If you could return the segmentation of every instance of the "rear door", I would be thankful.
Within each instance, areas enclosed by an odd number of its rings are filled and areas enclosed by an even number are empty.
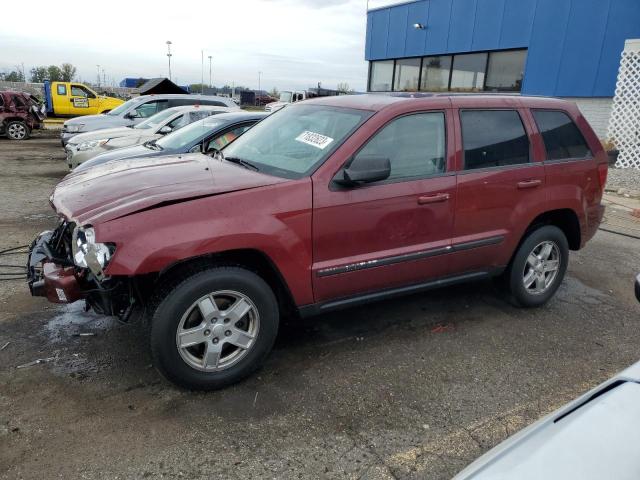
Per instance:
[[[459,108],[457,121],[459,145],[458,162],[457,202],[452,249],[452,273],[490,270],[507,265],[523,233],[538,211],[544,211],[546,201],[545,188],[545,173],[543,163],[535,160],[531,143],[531,127],[526,121],[526,111],[514,104],[513,108]]]
[[[70,92],[66,83],[55,82],[52,87],[52,95],[53,101],[54,113],[58,115],[71,115],[71,101],[69,96]]]
[[[387,180],[349,188],[326,183],[326,179],[314,177],[313,243],[314,248],[312,273],[315,299],[319,302],[340,297],[354,295],[424,282],[447,274],[456,192],[456,178],[451,169],[454,152],[451,142],[447,143],[451,112],[444,110],[417,112],[392,119],[370,137],[355,155],[388,157],[391,164],[391,175]]]

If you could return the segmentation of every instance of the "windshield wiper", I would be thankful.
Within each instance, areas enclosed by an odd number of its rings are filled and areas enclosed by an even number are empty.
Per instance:
[[[246,168],[251,169],[255,171],[259,171],[259,168],[254,164],[246,160],[235,157],[223,157],[224,160],[240,165]]]

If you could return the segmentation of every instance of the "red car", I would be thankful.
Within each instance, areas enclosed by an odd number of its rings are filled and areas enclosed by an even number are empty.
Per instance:
[[[256,369],[271,350],[282,314],[310,315],[465,281],[501,276],[515,301],[526,308],[542,305],[554,295],[567,269],[569,250],[579,250],[595,234],[603,214],[601,199],[607,175],[607,158],[599,141],[575,105],[562,100],[511,96],[404,96],[363,95],[321,98],[294,104],[264,119],[221,151],[209,156],[193,154],[105,165],[66,177],[56,188],[50,200],[62,220],[57,230],[39,235],[30,254],[30,289],[60,304],[83,299],[98,312],[127,319],[135,305],[143,306],[151,318],[151,348],[156,367],[172,382],[191,389],[214,389],[233,383]]]
[[[12,91],[0,91],[0,135],[4,135],[11,140],[23,140],[29,138],[32,130],[42,128],[42,123],[45,117],[44,110],[35,98],[31,95],[27,93]]]

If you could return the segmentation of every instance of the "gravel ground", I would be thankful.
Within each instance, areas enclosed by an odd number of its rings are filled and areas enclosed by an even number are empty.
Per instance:
[[[583,251],[572,253],[567,276],[556,296],[544,308],[523,310],[510,306],[490,282],[473,283],[348,310],[282,326],[275,348],[262,371],[238,385],[210,394],[184,392],[163,381],[151,366],[145,329],[135,325],[126,326],[82,311],[81,305],[55,306],[29,295],[24,281],[0,282],[0,347],[9,343],[0,353],[0,479],[142,479],[146,478],[233,479],[446,479],[505,438],[640,359],[640,318],[632,287],[634,274],[640,271],[640,241],[600,231]],[[54,184],[65,174],[64,156],[57,138],[38,138],[24,142],[0,141],[0,249],[27,243],[38,233],[56,224],[47,200]],[[25,368],[15,368],[41,357],[50,361]],[[81,331],[96,336],[78,337]]]
[[[634,169],[630,169],[610,168],[608,172],[607,185],[607,189],[617,190],[621,188],[632,191],[640,192],[640,170]]]

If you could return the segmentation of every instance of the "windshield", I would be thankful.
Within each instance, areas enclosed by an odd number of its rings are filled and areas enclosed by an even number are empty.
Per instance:
[[[284,91],[282,92],[281,92],[279,97],[279,101],[283,102],[287,102],[287,103],[291,102],[292,94],[293,93],[288,91]]]
[[[125,112],[133,105],[139,102],[138,98],[133,98],[124,103],[110,111],[105,114],[107,115],[114,116],[118,116]]]
[[[152,116],[140,123],[134,126],[134,128],[139,129],[144,129],[157,128],[169,118],[176,114],[175,110],[169,109],[160,112]]]
[[[216,120],[212,118],[205,118],[182,128],[163,137],[157,140],[155,143],[164,149],[178,150],[192,145],[201,138],[226,124],[223,120]]]
[[[359,126],[370,116],[371,112],[352,109],[311,105],[297,104],[281,110],[264,119],[223,150],[224,157],[240,159],[254,164],[261,172],[287,178],[300,178],[310,173],[323,161]]]

